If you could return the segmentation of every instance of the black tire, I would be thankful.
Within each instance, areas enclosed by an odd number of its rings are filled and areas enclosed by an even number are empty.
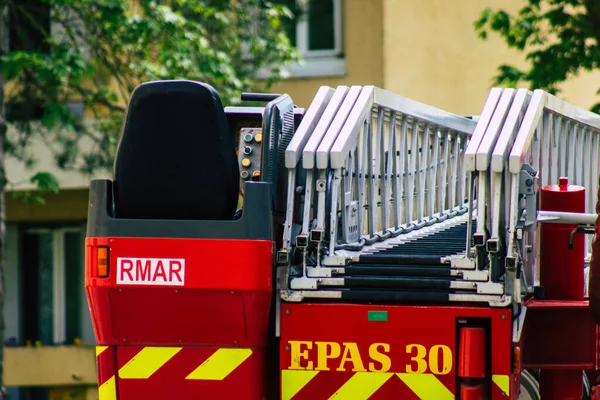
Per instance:
[[[541,397],[539,387],[539,381],[535,373],[528,370],[524,370],[521,374],[521,382],[520,393],[518,399],[521,400],[541,400]],[[583,393],[582,400],[591,400],[591,385],[585,372],[582,372],[583,389]]]

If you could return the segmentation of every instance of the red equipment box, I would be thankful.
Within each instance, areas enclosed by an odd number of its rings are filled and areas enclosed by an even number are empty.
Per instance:
[[[280,344],[281,396],[283,400],[309,400],[335,398],[404,399],[454,399],[462,386],[462,398],[476,399],[481,397],[466,397],[465,393],[491,394],[491,399],[506,399],[518,382],[518,374],[512,375],[511,321],[509,309],[432,306],[388,306],[337,304],[283,304],[281,308],[281,340]],[[477,380],[492,382],[491,387],[477,387]],[[464,384],[464,377],[475,382],[474,389]]]

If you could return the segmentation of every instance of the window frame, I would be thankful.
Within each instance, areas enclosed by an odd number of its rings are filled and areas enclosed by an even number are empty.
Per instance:
[[[290,78],[337,76],[344,76],[346,73],[346,66],[343,48],[344,39],[343,18],[343,0],[333,0],[334,12],[334,49],[328,50],[309,50],[308,47],[310,31],[310,27],[308,19],[308,13],[304,12],[299,16],[295,26],[296,30],[296,44],[295,48],[302,58],[301,62],[295,62],[283,67],[284,73]],[[262,68],[258,73],[258,78],[267,79],[270,75],[270,68]],[[296,5],[300,7],[304,5],[306,0],[296,0]]]
[[[53,343],[65,343],[67,338],[67,322],[66,275],[65,238],[65,234],[70,233],[80,233],[84,235],[85,231],[84,227],[77,225],[65,225],[67,226],[49,227],[37,227],[27,228],[24,233],[27,234],[52,234],[52,248],[53,254],[52,261],[53,265],[52,274],[53,279],[52,286],[53,305],[52,309],[53,333]],[[84,264],[84,260],[82,260],[82,267]],[[80,327],[83,332],[84,327]],[[22,314],[21,318],[25,317]]]
[[[334,49],[316,50],[309,50],[310,27],[308,10],[304,6],[302,14],[299,17],[295,27],[296,29],[296,49],[304,58],[329,57],[339,57],[343,52],[343,42],[342,37],[343,33],[342,24],[342,0],[333,0],[333,11],[334,45]],[[296,0],[296,5],[301,7],[305,4],[305,0]]]

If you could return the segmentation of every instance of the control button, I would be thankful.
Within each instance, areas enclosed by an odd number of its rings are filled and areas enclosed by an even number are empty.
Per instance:
[[[247,167],[249,167],[251,164],[251,160],[247,158],[246,158],[242,160],[242,166]]]
[[[250,155],[252,152],[252,148],[247,146],[245,146],[243,150],[243,153],[246,155]]]
[[[259,143],[262,141],[262,134],[256,134],[254,139],[255,139],[256,142]]]
[[[241,178],[245,180],[248,179],[249,175],[249,172],[247,171],[242,171],[241,174]]]
[[[254,171],[253,173],[253,177],[260,177],[260,171],[256,170],[258,171]]]
[[[248,133],[244,135],[244,140],[247,142],[251,142],[253,139],[253,135],[250,133]]]

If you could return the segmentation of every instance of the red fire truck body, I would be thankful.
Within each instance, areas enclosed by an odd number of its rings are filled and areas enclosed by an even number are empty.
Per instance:
[[[305,170],[290,168],[288,156],[302,153],[305,164],[311,158],[311,139],[324,133],[314,147],[315,169],[324,155],[331,154],[323,170],[336,170],[335,141],[321,149],[333,130],[338,129],[338,142],[353,121],[352,107],[358,107],[366,88],[346,88],[335,106],[338,89],[322,88],[307,111],[290,106],[289,96],[266,96],[268,107],[222,108],[217,93],[209,85],[184,80],[144,83],[132,94],[117,155],[114,179],[91,181],[86,252],[86,290],[96,336],[100,400],[161,399],[428,399],[536,399],[541,388],[543,399],[583,399],[590,395],[584,370],[592,377],[598,366],[598,333],[582,291],[572,289],[583,276],[583,248],[586,237],[571,232],[589,229],[589,223],[552,224],[544,239],[554,245],[555,259],[580,265],[566,291],[559,281],[573,276],[558,267],[541,267],[547,294],[531,293],[519,297],[519,289],[507,285],[511,272],[510,251],[501,254],[504,278],[494,278],[482,267],[447,254],[462,254],[452,246],[477,249],[476,264],[487,266],[485,248],[476,236],[484,231],[471,225],[463,212],[435,212],[431,199],[430,218],[416,217],[414,225],[404,224],[396,242],[387,245],[384,228],[377,239],[354,253],[351,247],[334,248],[331,238],[346,235],[336,243],[357,243],[372,226],[359,221],[354,229],[353,214],[344,215],[357,192],[336,197],[335,179],[377,172],[345,163],[346,174],[313,177],[313,194],[303,184]],[[420,138],[417,147],[426,150],[431,139],[431,158],[420,165],[427,166],[445,153],[448,161],[469,157],[468,148],[478,139],[477,126],[495,120],[485,107],[480,118],[473,120],[447,114],[449,129],[461,130],[449,120],[453,117],[467,128],[461,147],[445,148],[443,135]],[[382,196],[379,202],[360,197],[356,206],[394,204],[397,188],[382,183],[378,193],[370,187],[369,196]],[[541,207],[549,212],[571,212],[588,222],[591,217],[585,211],[555,203],[569,198],[553,192]],[[400,119],[397,132],[390,124],[389,141],[374,142],[383,150],[401,152],[392,136],[406,132]],[[461,206],[469,198],[464,180],[460,196],[444,179],[428,189],[446,187]],[[493,227],[487,229],[489,261],[496,268]],[[405,108],[390,106],[377,117],[389,122]],[[414,118],[427,118],[440,115],[434,108],[419,108]],[[561,186],[542,190],[570,192],[578,188],[561,179]],[[382,209],[381,225],[401,217]],[[421,183],[441,179],[439,172],[426,172]],[[313,203],[314,220],[306,221],[305,204]],[[416,202],[429,202],[415,185]],[[387,172],[397,166],[376,157]],[[236,212],[240,185],[244,206]],[[577,254],[567,253],[570,238]],[[385,93],[374,92],[383,106]],[[412,179],[420,177],[418,162]],[[524,273],[526,260],[515,275]],[[315,247],[315,259],[306,255]]]

